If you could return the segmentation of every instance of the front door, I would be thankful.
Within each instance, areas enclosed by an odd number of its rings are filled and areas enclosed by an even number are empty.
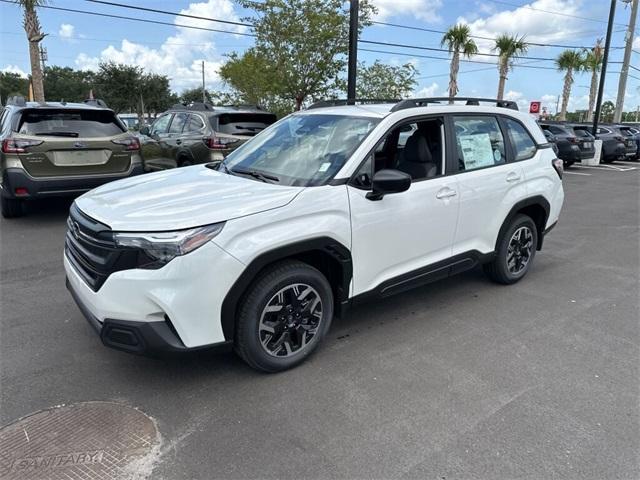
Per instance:
[[[409,121],[391,130],[359,170],[348,188],[351,209],[353,273],[353,296],[376,289],[382,294],[390,294],[414,286],[416,282],[431,280],[448,274],[448,267],[440,264],[450,258],[458,211],[457,182],[455,177],[444,176],[445,154],[444,144],[445,128],[441,117]],[[412,183],[408,191],[384,196],[381,200],[371,200],[365,197],[370,190],[370,177],[382,168],[395,168],[411,175]]]
[[[167,147],[166,143],[168,135],[168,130],[173,114],[167,113],[157,118],[151,126],[148,135],[143,135],[141,139],[141,147],[145,168],[152,171],[175,167],[175,161],[170,161],[167,157]]]

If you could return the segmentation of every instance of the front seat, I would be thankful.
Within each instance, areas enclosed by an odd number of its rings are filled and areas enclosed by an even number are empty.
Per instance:
[[[407,141],[399,163],[397,169],[410,175],[413,180],[433,177],[437,175],[437,166],[432,160],[432,156],[426,138],[417,130]]]

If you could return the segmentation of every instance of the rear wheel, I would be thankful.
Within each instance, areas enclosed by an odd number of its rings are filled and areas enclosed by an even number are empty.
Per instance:
[[[531,217],[519,213],[513,220],[499,241],[498,247],[494,260],[484,266],[484,271],[491,280],[503,284],[511,284],[515,283],[524,277],[530,268],[535,255],[537,243],[537,228]]]
[[[24,213],[24,201],[20,199],[14,199],[6,198],[0,195],[0,203],[2,216],[5,218],[13,218],[22,216]]]
[[[307,264],[296,261],[286,261],[274,265],[263,272],[250,287],[242,302],[237,321],[235,351],[252,367],[267,372],[275,372],[292,368],[306,359],[316,348],[328,331],[333,315],[333,293],[330,285],[322,273]]]
[[[178,167],[183,167],[192,166],[193,164],[193,162],[188,158],[184,157],[178,160]]]

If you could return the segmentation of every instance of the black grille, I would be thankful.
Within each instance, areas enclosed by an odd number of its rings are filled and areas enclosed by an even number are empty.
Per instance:
[[[111,273],[122,270],[134,268],[138,265],[139,250],[117,248],[114,242],[111,229],[107,226],[83,214],[74,203],[71,208],[68,220],[68,228],[65,240],[65,252],[71,264],[89,286],[95,291],[99,290]]]

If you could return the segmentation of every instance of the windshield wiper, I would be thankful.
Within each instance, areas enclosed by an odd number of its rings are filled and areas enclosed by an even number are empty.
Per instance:
[[[39,136],[52,136],[69,137],[76,138],[80,135],[79,134],[75,132],[45,132],[41,133],[37,133],[34,135]]]
[[[250,176],[266,183],[275,182],[279,182],[280,180],[278,177],[273,175],[264,173],[256,170],[235,169],[231,169],[227,172],[237,174]]]

